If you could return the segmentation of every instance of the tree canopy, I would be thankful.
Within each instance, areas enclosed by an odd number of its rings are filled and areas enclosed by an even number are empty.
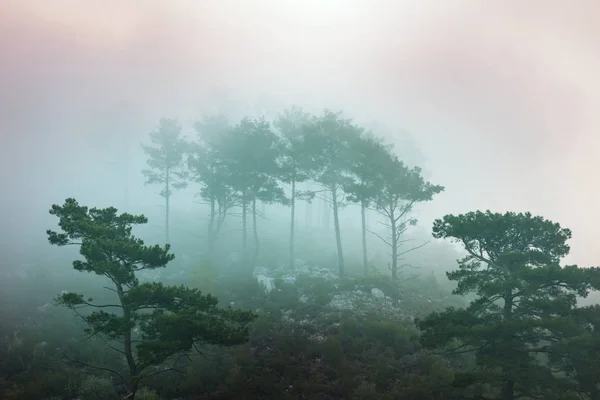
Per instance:
[[[134,225],[147,223],[146,216],[118,213],[114,206],[102,209],[84,207],[72,198],[68,198],[63,205],[53,205],[49,213],[59,218],[60,232],[47,230],[49,243],[57,246],[78,245],[83,259],[73,261],[74,270],[102,275],[111,282],[115,299],[113,303],[96,303],[93,299],[77,293],[63,293],[57,298],[57,302],[76,311],[88,325],[87,331],[91,336],[100,334],[117,343],[120,348],[113,348],[125,357],[128,368],[126,381],[133,398],[140,380],[155,373],[148,368],[165,362],[174,355],[187,352],[204,343],[229,346],[244,343],[248,337],[248,325],[256,316],[250,312],[217,308],[218,300],[209,294],[204,296],[199,290],[178,286],[166,286],[158,282],[141,283],[135,274],[141,271],[166,267],[175,257],[169,252],[170,244],[149,246],[131,233]],[[79,312],[80,308],[89,308],[95,311],[85,314]],[[112,372],[122,377],[119,371]]]
[[[249,265],[254,265],[259,257],[259,219],[268,203],[290,206],[289,265],[294,268],[294,238],[297,201],[307,201],[307,214],[313,199],[318,198],[326,207],[322,220],[328,226],[329,216],[333,217],[339,276],[345,276],[341,210],[352,202],[361,206],[363,246],[363,262],[366,274],[368,270],[366,214],[373,209],[383,216],[391,233],[390,240],[383,240],[394,249],[391,265],[392,277],[397,278],[400,238],[407,224],[417,221],[411,217],[413,203],[430,200],[444,188],[424,181],[419,167],[408,168],[396,155],[392,145],[338,112],[325,109],[318,115],[313,115],[294,105],[280,113],[272,123],[264,118],[243,118],[232,125],[224,115],[205,116],[193,125],[198,134],[196,140],[190,143],[180,137],[181,127],[176,120],[161,119],[158,130],[150,135],[159,147],[148,151],[150,156],[149,164],[154,168],[151,183],[159,182],[174,184],[174,178],[166,179],[166,172],[179,174],[178,186],[187,184],[189,178],[200,186],[199,196],[210,206],[205,255],[212,261],[216,241],[228,216],[241,215],[241,252]],[[186,171],[180,172],[182,154],[186,154]],[[252,226],[253,246],[247,240]],[[166,222],[168,226],[168,195],[166,201]],[[297,185],[309,182],[301,191]],[[394,218],[389,219],[393,207]]]
[[[433,227],[433,237],[450,239],[463,245],[467,254],[458,264],[458,270],[446,273],[449,279],[458,282],[454,293],[459,295],[476,294],[475,298],[466,309],[449,308],[445,311],[433,313],[418,323],[422,331],[421,342],[427,347],[443,347],[448,355],[467,352],[475,354],[478,370],[459,375],[456,383],[466,388],[483,383],[490,398],[512,399],[523,398],[560,398],[567,393],[580,393],[586,391],[597,396],[597,389],[584,388],[581,379],[582,375],[556,374],[556,370],[566,371],[565,364],[577,364],[581,374],[582,360],[581,354],[575,356],[576,362],[566,354],[566,346],[589,341],[594,333],[591,324],[582,325],[578,322],[586,315],[599,315],[590,309],[577,308],[577,296],[585,297],[593,289],[597,289],[599,268],[582,269],[574,265],[560,266],[560,260],[570,252],[567,241],[571,236],[571,231],[541,217],[525,213],[508,212],[504,214],[478,211],[460,215],[448,215],[435,221]]]

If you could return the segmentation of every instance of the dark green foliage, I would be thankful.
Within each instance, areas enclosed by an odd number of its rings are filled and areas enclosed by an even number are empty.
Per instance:
[[[433,233],[435,238],[449,238],[461,243],[469,255],[459,261],[459,270],[447,273],[448,279],[459,282],[454,294],[476,293],[477,298],[465,309],[450,308],[442,312],[435,312],[418,323],[422,331],[421,342],[426,347],[444,347],[447,354],[471,352],[476,356],[477,369],[469,373],[462,374],[460,386],[467,387],[482,381],[490,385],[490,390],[502,399],[525,398],[529,396],[541,396],[545,398],[557,398],[556,394],[573,390],[584,391],[581,385],[584,375],[565,374],[566,344],[587,346],[592,336],[590,328],[577,322],[586,314],[584,310],[576,308],[576,296],[586,296],[597,281],[598,268],[582,269],[575,266],[560,267],[559,262],[570,250],[566,242],[572,233],[558,224],[527,214],[510,213],[500,214],[479,211],[457,216],[449,215],[434,222]],[[571,358],[580,362],[583,357],[577,355],[577,347],[572,347],[576,354]],[[588,315],[593,316],[597,310],[589,309]]]
[[[63,206],[53,205],[50,213],[58,217],[61,233],[48,230],[49,243],[61,246],[75,244],[80,246],[80,253],[85,260],[74,260],[73,265],[76,270],[90,272],[107,277],[113,286],[110,290],[115,293],[113,303],[99,304],[81,294],[63,293],[56,301],[76,311],[87,306],[98,310],[85,315],[79,314],[89,326],[86,332],[93,336],[100,334],[120,344],[119,352],[125,357],[128,368],[128,384],[130,392],[135,394],[141,378],[154,374],[148,371],[149,367],[165,362],[175,354],[192,350],[199,342],[229,346],[244,343],[247,339],[248,325],[256,317],[251,313],[238,310],[217,308],[217,298],[210,295],[203,295],[199,290],[153,283],[140,283],[135,274],[140,271],[165,267],[174,257],[169,251],[170,246],[146,246],[143,241],[131,233],[133,224],[142,224],[148,221],[143,215],[117,214],[116,208],[92,209],[79,205],[75,199],[67,199]]]
[[[415,352],[415,343],[411,341],[412,332],[394,321],[379,321],[373,317],[358,319],[351,316],[338,318],[330,323],[330,327],[325,333],[318,335],[307,334],[300,326],[283,323],[276,318],[263,315],[254,327],[248,347],[231,352],[217,352],[207,349],[205,358],[196,360],[191,366],[191,376],[206,378],[189,380],[188,387],[203,399],[216,398],[295,399],[307,398],[314,399],[344,399],[355,398],[368,389],[378,399],[395,399],[393,391],[401,387],[404,393],[413,393],[411,384],[405,385],[402,381],[409,382],[402,364],[408,357],[420,361],[420,355]],[[421,368],[419,372],[425,380],[430,372],[427,368]]]
[[[153,146],[144,146],[150,169],[143,171],[148,184],[161,184],[166,203],[166,246],[148,246],[132,233],[133,226],[148,223],[144,215],[119,214],[115,208],[89,209],[69,199],[49,212],[59,219],[60,232],[48,231],[48,241],[56,246],[77,245],[81,258],[73,262],[74,270],[91,273],[92,280],[105,282],[97,286],[80,279],[67,285],[87,294],[63,291],[55,303],[69,307],[83,321],[72,322],[46,302],[50,295],[37,293],[40,284],[24,283],[22,302],[2,312],[11,321],[0,326],[0,397],[8,399],[115,398],[130,395],[138,400],[163,398],[210,399],[511,399],[600,399],[600,306],[577,307],[577,299],[600,287],[600,269],[560,265],[561,260],[569,251],[570,230],[531,214],[476,212],[456,216],[448,215],[434,223],[433,236],[459,242],[468,254],[447,277],[457,285],[452,298],[434,276],[399,279],[401,255],[415,248],[401,249],[408,228],[417,222],[412,213],[414,204],[430,200],[445,188],[425,181],[420,167],[409,168],[391,146],[337,113],[326,110],[314,117],[293,106],[272,124],[264,119],[244,118],[232,126],[224,116],[207,117],[196,123],[197,143],[189,144],[181,136],[182,127],[175,119],[162,119],[150,136]],[[254,279],[249,279],[252,263],[278,267],[286,257],[294,268],[296,201],[318,197],[328,202],[333,214],[337,252],[333,256],[322,239],[328,232],[299,231],[310,238],[301,257],[324,268],[337,261],[340,280],[331,279],[331,273],[306,268],[307,274],[275,278],[275,289],[269,293]],[[169,200],[172,190],[186,187],[188,175],[200,186],[200,195],[210,206],[205,247],[188,235],[179,242],[196,267],[154,282],[144,272],[166,267],[172,260],[169,233]],[[360,272],[360,263],[344,262],[339,210],[352,201],[362,209],[363,265],[365,275],[371,265],[367,257],[366,212],[371,207],[383,216],[391,235],[381,239],[391,247],[392,280],[376,273],[354,280],[352,268]],[[259,259],[258,203],[291,205],[289,250],[272,241]],[[252,217],[254,255],[244,254],[240,269],[224,261],[238,239],[235,227],[222,228],[233,208],[242,207],[242,248],[247,251],[248,211]],[[322,190],[298,191],[297,183],[316,183]],[[219,307],[217,297],[228,304],[257,312]],[[438,265],[440,256],[433,251],[425,262]],[[56,280],[52,293],[65,288],[62,279]],[[275,232],[276,239],[287,243],[286,232]],[[289,200],[283,186],[292,186]]]

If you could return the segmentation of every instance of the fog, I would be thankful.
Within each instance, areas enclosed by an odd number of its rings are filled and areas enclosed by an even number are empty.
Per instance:
[[[443,398],[599,398],[600,190],[594,179],[600,169],[600,2],[580,0],[574,6],[563,0],[0,0],[0,399],[341,399]],[[164,119],[178,119],[186,139],[198,139],[193,125],[207,115],[229,116],[232,126],[217,138],[206,133],[201,147],[176,139],[161,147],[182,158],[195,180],[204,184],[203,200],[199,197],[200,183],[160,196],[177,185],[146,184],[152,134],[161,123],[163,138],[175,136]],[[314,116],[298,140],[295,129],[278,129],[283,141],[255,120],[238,124],[245,116],[273,121],[278,113],[297,105]],[[434,227],[434,221],[447,215],[479,211],[532,213],[571,229],[574,237],[564,245],[569,233],[535,218],[478,214],[473,218],[449,218]],[[393,145],[401,163],[360,129],[350,129],[322,110],[343,111],[343,116]],[[322,198],[336,193],[354,195],[355,204],[338,204]],[[304,190],[323,189],[311,205],[302,196]],[[116,217],[108,207],[149,218]],[[155,168],[171,174],[176,163]]]
[[[447,190],[419,209],[420,226],[429,232],[432,220],[447,214],[488,208],[494,211],[530,211],[574,229],[570,261],[584,266],[596,264],[600,254],[596,247],[599,194],[593,178],[599,167],[598,110],[600,103],[600,52],[597,23],[600,7],[595,1],[580,0],[575,8],[560,0],[519,2],[510,0],[437,2],[431,1],[285,1],[281,0],[200,2],[190,1],[107,1],[101,2],[4,0],[0,5],[0,94],[2,243],[11,253],[46,246],[45,231],[53,221],[47,212],[50,205],[74,196],[84,204],[121,208],[150,215],[151,223],[160,226],[162,201],[156,187],[143,185],[144,155],[139,145],[162,117],[179,117],[189,135],[193,135],[192,122],[206,113],[221,111],[242,115],[271,114],[295,103],[315,113],[324,107],[341,111],[365,125],[376,120],[385,135],[402,150],[401,132],[409,132],[430,180],[445,186]],[[173,209],[201,214],[193,201],[194,189],[173,194]]]

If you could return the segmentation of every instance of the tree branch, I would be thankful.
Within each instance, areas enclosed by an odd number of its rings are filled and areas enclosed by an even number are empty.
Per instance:
[[[398,254],[397,253],[397,257],[399,257],[406,254],[410,252],[418,249],[423,247],[430,242],[426,242],[418,246],[416,246]]]
[[[390,243],[380,235],[372,230],[366,229],[368,232],[374,235],[384,242],[386,244],[391,247],[393,247],[394,246]]]
[[[75,363],[91,368],[98,370],[109,372],[110,372],[118,376],[121,380],[125,381],[124,377],[118,372],[113,369],[106,367],[101,367],[86,363],[82,361],[76,359],[72,359],[67,356],[66,353],[63,353],[63,356],[68,362]]]

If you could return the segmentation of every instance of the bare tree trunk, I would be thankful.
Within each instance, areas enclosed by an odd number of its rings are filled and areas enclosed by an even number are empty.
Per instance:
[[[343,251],[341,239],[341,233],[339,221],[337,191],[337,187],[333,184],[330,189],[332,198],[332,203],[334,222],[337,249],[338,263],[338,269],[339,277],[343,278],[345,274],[344,261]]]
[[[125,295],[123,289],[120,285],[116,285],[117,292],[123,313],[123,318],[126,325],[124,330],[123,353],[126,359],[129,371],[129,376],[128,389],[130,393],[130,399],[134,399],[134,398],[139,386],[139,375],[138,366],[134,357],[133,350],[134,352],[133,345],[132,334],[133,324],[132,317],[130,310],[126,304]]]
[[[292,271],[295,267],[294,263],[295,259],[294,251],[295,227],[295,206],[296,186],[295,177],[292,178],[291,197],[291,219],[290,226],[289,259],[289,267]]]
[[[165,190],[166,188],[165,197],[165,231],[166,243],[169,244],[170,242],[169,222],[170,208],[170,187],[169,172],[167,169],[166,175],[166,179]]]
[[[362,239],[363,259],[363,263],[365,276],[369,275],[368,265],[367,242],[367,237],[366,232],[367,234],[366,217],[366,206],[364,202],[361,202],[361,219],[362,227],[361,225],[362,235]]]
[[[397,281],[398,277],[398,233],[396,227],[396,221],[393,207],[391,207],[390,220],[391,230],[392,260],[391,267],[392,279]]]
[[[306,211],[305,218],[305,226],[308,227],[312,227],[312,214],[313,206],[312,202],[308,202],[307,200],[306,205],[305,213]],[[307,185],[308,189],[306,190],[310,190],[311,187]]]
[[[243,191],[242,196],[242,248],[244,255],[245,260],[247,256],[247,206],[246,191]]]
[[[216,200],[213,198],[211,198],[210,203],[210,217],[208,229],[208,261],[212,264],[214,260],[214,246],[216,237],[215,236],[215,229],[216,207]]]
[[[260,244],[258,235],[257,222],[257,215],[256,198],[254,197],[252,201],[252,206],[253,228],[253,233],[254,237],[255,245],[252,261],[252,265],[255,266],[257,260],[259,255],[260,248]]]
[[[324,226],[327,231],[329,231],[330,227],[330,214],[329,199],[324,199],[323,201],[324,205],[323,210],[324,208],[324,213],[323,217],[324,221]],[[325,192],[324,195],[327,196],[331,193],[329,193]],[[335,192],[331,192],[332,195]]]

